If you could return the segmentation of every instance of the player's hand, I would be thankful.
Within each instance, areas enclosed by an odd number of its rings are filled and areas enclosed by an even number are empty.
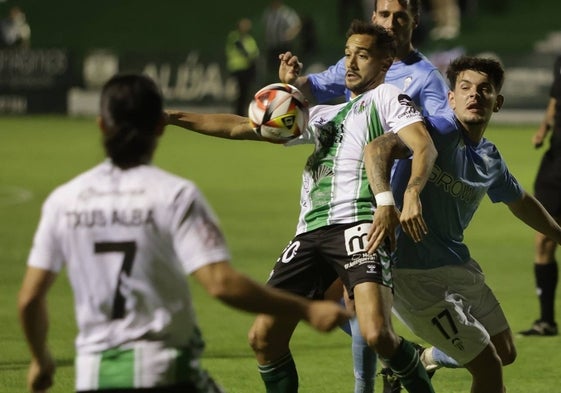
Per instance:
[[[546,134],[546,131],[540,128],[532,137],[532,143],[533,145],[536,149],[542,147],[543,145]]]
[[[400,218],[400,221],[403,231],[411,237],[416,242],[420,242],[424,236],[428,233],[428,228],[422,216],[422,208],[419,195],[416,191],[410,190],[406,190],[404,197],[404,203]]]
[[[388,205],[386,206],[381,206],[377,207],[374,216],[374,220],[370,228],[367,238],[367,252],[373,254],[382,243],[387,236],[390,240],[391,249],[395,251],[396,243],[395,231],[400,222],[400,211],[393,205]]]
[[[319,331],[326,332],[333,330],[345,322],[353,316],[352,313],[345,309],[340,303],[328,300],[323,300],[319,301],[312,301],[308,308],[306,320],[312,327]]]
[[[49,351],[47,351],[42,359],[33,359],[30,365],[27,378],[28,388],[31,393],[45,393],[54,384],[55,365],[54,361]]]
[[[297,78],[299,77],[303,67],[303,63],[299,62],[298,57],[294,55],[290,52],[286,52],[279,55],[280,64],[279,67],[279,80],[284,83],[294,84]]]

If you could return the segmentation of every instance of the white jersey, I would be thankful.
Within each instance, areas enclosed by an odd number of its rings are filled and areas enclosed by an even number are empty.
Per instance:
[[[424,120],[407,95],[393,85],[383,84],[341,105],[319,105],[311,108],[308,126],[300,137],[285,144],[315,143],[315,150],[308,159],[303,175],[300,201],[301,205],[297,234],[307,232],[327,225],[349,223],[365,220],[372,220],[374,208],[363,159],[364,149],[369,142],[386,132],[397,132],[406,126]]]
[[[202,351],[203,343],[196,321],[186,275],[205,265],[231,259],[214,213],[193,183],[148,164],[122,171],[107,160],[56,189],[44,203],[40,223],[36,233],[27,265],[57,272],[65,265],[75,298],[75,311],[79,332],[76,340],[78,373],[77,386],[80,390],[96,389],[103,385],[99,375],[93,376],[103,364],[97,355],[114,349],[137,352],[142,346],[148,364],[144,370],[136,370],[145,381],[132,381],[130,387],[152,386],[161,376],[155,376],[151,381],[151,372],[159,372],[157,362],[171,363],[174,357],[184,356],[186,350],[190,359],[196,361]],[[130,356],[128,361],[137,364]]]

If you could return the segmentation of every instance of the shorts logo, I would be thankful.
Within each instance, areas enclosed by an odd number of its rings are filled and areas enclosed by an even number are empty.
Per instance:
[[[376,273],[376,266],[372,264],[368,264],[370,265],[367,265],[367,269],[366,273],[368,274],[372,274]]]
[[[281,256],[278,260],[283,263],[288,263],[295,257],[300,246],[300,241],[294,241],[296,242],[291,242],[287,245],[283,251]]]
[[[363,223],[350,228],[346,229],[344,233],[345,243],[347,254],[350,255],[365,252],[366,250],[367,239],[368,231],[371,225],[370,223]]]

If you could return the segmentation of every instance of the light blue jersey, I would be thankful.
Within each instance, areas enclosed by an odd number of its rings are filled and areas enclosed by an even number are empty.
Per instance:
[[[412,51],[405,59],[393,63],[386,75],[385,82],[394,85],[409,95],[414,103],[419,106],[423,115],[441,115],[445,113],[452,113],[447,101],[448,86],[439,71],[424,55],[417,51]],[[350,93],[345,86],[345,58],[343,58],[323,72],[308,75],[312,93],[318,103],[323,103],[336,98],[344,96],[349,99]]]
[[[421,194],[424,218],[430,231],[420,243],[414,243],[410,237],[399,231],[397,250],[397,268],[426,269],[465,263],[470,259],[469,250],[463,242],[463,234],[485,194],[495,203],[500,202],[509,203],[521,198],[523,191],[516,179],[512,176],[495,145],[484,138],[477,144],[464,137],[460,123],[453,117],[427,117],[426,124],[439,154],[427,183]],[[408,181],[411,168],[411,160],[399,160],[392,181],[392,188],[398,207],[402,206],[404,191]]]

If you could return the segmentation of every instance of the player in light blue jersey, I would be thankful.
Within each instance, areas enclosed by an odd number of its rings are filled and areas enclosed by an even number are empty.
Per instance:
[[[394,61],[386,75],[385,83],[390,83],[405,91],[420,108],[424,115],[429,115],[451,111],[446,102],[448,87],[439,71],[423,54],[413,47],[412,42],[413,31],[420,22],[420,0],[374,0],[374,12],[372,16],[372,23],[382,26],[392,32],[397,42],[397,52]],[[341,58],[336,64],[331,66],[325,71],[304,76],[278,74],[282,82],[294,84],[312,101],[323,103],[342,96],[349,98],[350,92],[345,86],[345,59]],[[285,53],[280,56],[281,61],[291,62],[295,61],[291,53]]]
[[[397,50],[393,63],[386,74],[385,83],[393,84],[407,93],[424,115],[428,115],[448,113],[452,116],[452,111],[447,102],[448,86],[440,72],[423,54],[413,47],[412,40],[413,31],[420,23],[421,4],[419,0],[374,0],[374,12],[372,16],[372,23],[382,26],[392,32],[396,40]],[[323,103],[343,96],[348,100],[351,92],[345,87],[345,58],[343,58],[323,72],[300,76],[292,72],[292,67],[282,68],[283,63],[290,66],[299,60],[290,52],[280,55],[281,65],[279,76],[281,81],[292,84],[299,88],[311,102]],[[374,378],[376,366],[376,358],[369,351],[359,332],[357,322],[353,320],[349,329],[358,334],[353,334],[353,351],[355,382],[355,393],[372,393],[374,388]],[[456,367],[457,363],[436,349],[437,358],[441,359],[441,365],[448,367]],[[399,385],[398,382],[384,381],[385,384]],[[384,370],[383,377],[387,378],[389,370]],[[344,330],[350,333],[346,326]],[[392,388],[398,390],[398,386]]]
[[[503,103],[503,98],[500,94],[505,72],[497,61],[482,58],[462,57],[450,63],[447,73],[452,89],[449,94],[449,103],[455,115],[451,117],[428,117],[426,121],[439,154],[428,183],[421,194],[424,215],[429,231],[421,242],[416,242],[402,232],[398,234],[396,256],[394,309],[399,317],[415,334],[444,351],[462,364],[472,375],[472,393],[505,393],[501,366],[511,364],[517,357],[510,327],[497,299],[485,282],[480,266],[472,258],[468,248],[463,242],[463,234],[484,196],[488,195],[492,202],[504,202],[515,216],[532,228],[561,244],[561,228],[540,203],[522,188],[510,172],[495,145],[483,136],[493,112],[498,112]],[[392,179],[392,189],[399,207],[411,164],[405,159],[399,161]],[[384,163],[396,145],[402,145],[403,150],[408,150],[399,140],[382,137],[373,145],[380,144],[378,161]]]

